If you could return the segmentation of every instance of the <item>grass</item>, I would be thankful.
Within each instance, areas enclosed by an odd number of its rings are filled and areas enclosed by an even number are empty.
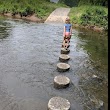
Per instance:
[[[52,11],[59,7],[67,7],[66,5],[59,3],[58,4],[54,3],[48,2],[48,0],[9,0],[11,1],[7,0],[3,0],[5,1],[0,0],[0,13],[10,12],[11,13],[21,13],[25,14],[23,13],[27,14],[26,13],[30,14],[31,12],[36,14],[37,17],[42,18],[47,18]]]
[[[108,30],[108,9],[104,7],[100,6],[96,6],[82,5],[84,6],[74,7],[72,8],[69,14],[71,20],[73,24],[86,25],[95,25],[100,27],[104,27],[105,30]]]
[[[52,11],[59,7],[69,7],[67,6],[66,5],[62,3],[57,3],[59,4],[49,2],[49,0],[9,0],[11,1],[7,0],[0,0],[0,13],[4,13],[9,12],[13,14],[20,13],[22,17],[23,14],[23,16],[28,15],[35,13],[37,17],[45,20],[50,14]],[[85,5],[81,5],[83,6],[73,7],[72,7],[70,12],[69,15],[71,20],[73,24],[77,24],[86,26],[87,25],[94,25],[99,27],[103,27],[106,30],[108,30],[108,8],[106,8],[101,6]]]

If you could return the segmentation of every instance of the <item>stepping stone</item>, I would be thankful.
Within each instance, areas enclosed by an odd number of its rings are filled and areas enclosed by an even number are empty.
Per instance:
[[[67,48],[68,49],[63,48],[61,48],[61,54],[67,54],[71,51]]]
[[[48,110],[70,110],[70,102],[68,100],[61,97],[54,97],[50,99],[48,103]]]
[[[63,75],[59,75],[55,77],[54,80],[54,87],[60,89],[60,88],[64,88],[68,87],[70,83],[70,79],[67,77]]]
[[[65,54],[61,54],[59,57],[59,60],[62,62],[68,61],[70,58],[69,56]]]
[[[92,75],[92,79],[97,80],[95,81],[102,82],[103,80],[103,78],[99,77],[96,75]]]
[[[65,63],[58,63],[57,66],[57,70],[60,72],[64,72],[70,69],[70,65]]]

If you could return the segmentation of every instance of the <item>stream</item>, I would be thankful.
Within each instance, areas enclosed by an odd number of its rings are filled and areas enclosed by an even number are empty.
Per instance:
[[[69,52],[70,59],[67,63],[71,66],[69,71],[63,73],[57,71],[57,63],[60,63],[59,59],[63,37],[62,38],[63,28],[63,24],[57,23],[59,24],[53,23],[37,23],[20,20],[17,20],[1,18],[0,21],[0,110],[47,110],[47,107],[49,99],[55,96],[59,96],[67,99],[71,104],[71,110],[108,110],[108,41],[107,34],[103,33],[100,34],[95,32],[81,29],[73,29],[70,45],[69,50],[70,48],[70,54]],[[70,86],[65,89],[55,89],[53,85],[53,80],[55,76],[60,75],[58,74],[62,74],[70,78],[71,82]],[[96,102],[99,100],[104,103],[104,107],[100,108],[100,104]]]

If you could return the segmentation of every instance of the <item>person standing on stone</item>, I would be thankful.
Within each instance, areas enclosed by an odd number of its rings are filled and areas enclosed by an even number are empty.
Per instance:
[[[64,43],[66,39],[66,43],[70,44],[69,43],[71,38],[72,32],[72,24],[70,22],[70,18],[68,16],[65,21],[63,35],[64,38],[63,43]],[[67,46],[69,45],[67,45],[63,47],[68,48]]]

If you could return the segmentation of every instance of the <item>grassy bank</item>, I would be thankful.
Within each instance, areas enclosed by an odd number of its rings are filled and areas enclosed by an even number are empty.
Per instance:
[[[43,19],[47,18],[52,11],[57,8],[62,6],[65,7],[67,6],[63,4],[58,3],[60,4],[57,4],[49,2],[49,0],[9,0],[11,1],[7,0],[0,0],[0,13],[4,14],[5,13],[12,13],[12,15],[18,14],[18,13],[22,16],[20,17],[24,16],[31,15],[34,13],[35,13],[37,17]]]
[[[35,14],[35,16],[39,18],[44,20],[49,16],[52,11],[59,7],[69,7],[62,3],[57,3],[59,4],[48,2],[51,0],[9,0],[0,0],[0,14],[11,13],[13,17],[14,16],[18,14],[21,16],[19,17],[26,17],[26,16]],[[94,28],[98,27],[105,30],[108,30],[108,8],[106,8],[102,6],[85,5],[83,5],[76,7],[72,7],[70,12],[69,15],[73,24],[73,26],[75,26],[74,24],[76,24],[80,26],[84,26],[85,27],[94,29]]]
[[[73,24],[77,24],[81,26],[87,26],[91,28],[93,28],[95,26],[102,28],[105,30],[108,30],[108,8],[107,8],[100,6],[94,6],[84,5],[82,6],[76,7],[72,7],[72,8],[69,15]]]

